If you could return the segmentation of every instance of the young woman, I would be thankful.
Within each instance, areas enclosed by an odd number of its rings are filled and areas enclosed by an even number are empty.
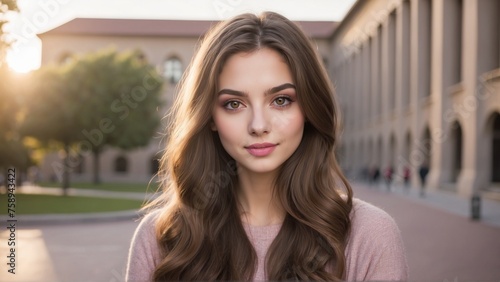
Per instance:
[[[206,35],[184,78],[172,112],[168,143],[161,165],[165,180],[163,195],[149,206],[157,207],[143,219],[135,233],[131,246],[127,271],[127,281],[211,280],[407,280],[407,266],[400,233],[393,219],[380,209],[352,197],[352,190],[336,162],[334,151],[338,139],[339,113],[328,77],[312,44],[299,27],[279,14],[268,12],[261,15],[244,14],[217,25]]]

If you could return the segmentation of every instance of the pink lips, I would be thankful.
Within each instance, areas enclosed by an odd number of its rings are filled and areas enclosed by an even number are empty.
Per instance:
[[[258,157],[263,157],[268,155],[272,153],[276,147],[277,145],[278,144],[266,143],[257,143],[246,147],[244,148],[252,155]]]

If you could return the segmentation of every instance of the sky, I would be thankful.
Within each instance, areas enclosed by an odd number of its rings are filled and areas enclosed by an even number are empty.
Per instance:
[[[7,57],[7,61],[10,67],[15,71],[23,73],[39,68],[41,60],[41,43],[36,34],[49,30],[66,22],[78,17],[99,18],[167,19],[210,20],[223,20],[244,12],[258,13],[267,10],[278,12],[292,20],[317,21],[340,21],[349,10],[356,0],[17,0],[20,12],[8,15],[9,23],[4,29],[16,40]]]

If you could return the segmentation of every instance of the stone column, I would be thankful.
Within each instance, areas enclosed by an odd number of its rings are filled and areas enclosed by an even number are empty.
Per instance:
[[[447,165],[445,164],[447,156],[443,149],[443,144],[449,137],[447,125],[444,123],[443,114],[445,107],[444,95],[445,87],[443,76],[444,70],[444,61],[443,57],[444,47],[444,14],[445,12],[443,0],[432,1],[432,29],[431,46],[431,85],[431,110],[429,120],[432,140],[431,167],[427,182],[430,189],[435,189],[441,186],[443,179],[443,170]]]
[[[462,115],[463,125],[463,149],[462,170],[457,185],[457,191],[460,195],[471,196],[478,184],[478,168],[485,160],[479,160],[479,152],[478,141],[480,138],[480,129],[485,125],[479,124],[478,111],[478,100],[476,94],[476,87],[479,75],[477,66],[478,58],[478,19],[479,15],[478,6],[478,0],[463,1],[463,21],[462,56],[463,97],[462,101],[458,105],[458,114]]]

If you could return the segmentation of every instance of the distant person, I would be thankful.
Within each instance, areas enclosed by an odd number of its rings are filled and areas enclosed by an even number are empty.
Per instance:
[[[410,187],[410,182],[411,172],[409,167],[408,166],[404,166],[403,170],[403,174],[404,186],[407,191]]]
[[[388,166],[385,170],[384,172],[384,176],[386,184],[387,190],[389,191],[391,190],[391,186],[393,178],[393,170],[392,166]]]
[[[133,236],[126,273],[126,281],[205,281],[228,280],[236,281],[293,280],[325,281],[408,280],[408,272],[402,239],[395,221],[381,209],[353,197],[351,186],[342,173],[334,154],[339,132],[339,110],[331,83],[315,47],[297,24],[276,13],[267,12],[260,15],[244,14],[218,24],[206,34],[181,84],[172,109],[166,148],[161,164],[163,194],[152,203]]]
[[[422,197],[425,196],[426,180],[427,176],[429,172],[429,167],[425,164],[424,164],[420,166],[419,171],[419,175],[421,182],[421,187],[420,194]]]
[[[373,169],[372,176],[372,181],[375,186],[379,185],[378,184],[378,183],[380,176],[380,171],[378,167],[376,165]]]

